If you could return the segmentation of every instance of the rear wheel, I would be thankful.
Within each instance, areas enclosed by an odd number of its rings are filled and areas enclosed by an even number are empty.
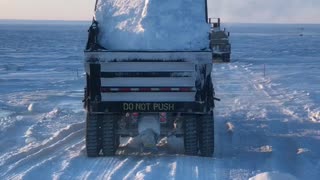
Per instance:
[[[99,125],[99,115],[95,115],[93,114],[87,113],[86,118],[86,146],[87,156],[90,157],[95,157],[99,156],[99,153],[101,149],[101,142],[99,136],[99,132],[101,128]]]
[[[116,124],[118,116],[117,115],[109,114],[108,115],[104,115],[102,129],[102,151],[104,156],[114,156],[117,149],[119,145],[119,136],[116,135]]]
[[[197,123],[197,119],[196,115],[187,115],[185,116],[184,117],[184,144],[185,154],[188,155],[197,155],[198,153],[198,142]]]
[[[199,147],[201,155],[202,156],[208,157],[212,157],[213,156],[214,148],[214,118],[213,113],[209,113],[211,114],[201,115],[201,123],[199,126],[200,130],[199,143]]]

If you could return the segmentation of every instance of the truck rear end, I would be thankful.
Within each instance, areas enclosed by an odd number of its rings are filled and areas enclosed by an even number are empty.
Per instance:
[[[185,148],[185,154],[196,155],[198,152],[198,139],[202,141],[209,140],[210,147],[203,147],[202,154],[207,155],[212,154],[213,148],[213,119],[212,115],[213,111],[214,95],[211,77],[211,51],[151,52],[95,51],[97,52],[85,51],[85,67],[87,80],[85,98],[85,107],[87,111],[87,151],[89,156],[98,156],[102,148],[103,155],[114,155],[119,143],[119,136],[129,136],[134,137],[139,135],[138,128],[139,120],[135,122],[127,121],[123,121],[124,116],[128,115],[128,113],[139,113],[139,117],[152,114],[158,116],[160,131],[156,132],[160,137],[171,135],[184,136]],[[181,119],[181,126],[176,125],[177,118]],[[165,113],[165,121],[159,117]],[[197,128],[204,123],[205,127]],[[209,132],[203,130],[210,128]],[[199,143],[199,147],[204,145]],[[205,123],[202,121],[210,121]],[[210,132],[209,135],[204,134]]]
[[[168,9],[167,4],[155,1],[139,6],[132,2],[126,5],[125,1],[117,0],[118,4],[111,12],[109,8],[114,4],[112,0],[102,0],[106,3],[96,3],[96,9],[100,10],[100,15],[98,12],[89,30],[89,36],[85,54],[86,88],[85,86],[84,104],[86,111],[86,148],[88,157],[105,156],[114,156],[119,146],[121,137],[136,137],[142,136],[147,132],[151,132],[152,140],[155,146],[161,137],[174,136],[184,138],[184,154],[191,155],[213,156],[214,138],[213,126],[214,92],[211,75],[212,67],[212,52],[209,47],[209,37],[210,26],[207,21],[206,9],[202,14],[194,14],[195,20],[202,20],[197,25],[193,22],[186,21],[191,27],[195,25],[204,32],[193,37],[186,35],[180,34],[180,29],[187,32],[185,23],[177,24],[168,24],[173,27],[164,26],[161,14]],[[206,4],[206,0],[202,2],[192,2],[184,9],[187,15],[190,8],[197,7],[206,8]],[[148,16],[148,9],[159,12]],[[131,16],[136,16],[143,20],[135,21]],[[120,20],[125,19],[119,23],[114,23],[119,15]],[[184,4],[182,0],[169,3]],[[147,148],[150,144],[145,142],[141,144]],[[168,12],[175,13],[175,9],[169,8]],[[136,10],[134,11],[123,11],[123,8]],[[133,26],[125,27],[131,21]],[[159,20],[161,24],[155,24],[155,20]],[[190,28],[190,35],[194,29]],[[142,14],[141,18],[139,9],[140,8]]]

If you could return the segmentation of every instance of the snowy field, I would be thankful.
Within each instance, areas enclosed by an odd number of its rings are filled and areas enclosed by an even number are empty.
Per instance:
[[[181,151],[182,145],[170,139],[157,156],[143,156],[134,154],[134,143],[124,144],[120,149],[117,157],[93,158],[86,158],[84,142],[85,128],[82,101],[84,83],[83,72],[83,51],[86,41],[88,24],[58,25],[12,25],[0,24],[0,179],[73,179],[242,179],[248,179],[256,175],[256,179],[271,179],[275,177],[279,179],[307,179],[316,180],[320,178],[320,32],[320,25],[304,25],[304,36],[299,36],[301,25],[257,25],[229,24],[227,29],[231,31],[233,51],[231,64],[214,64],[212,74],[217,96],[223,100],[215,105],[215,153],[214,158],[191,157],[175,154]]]

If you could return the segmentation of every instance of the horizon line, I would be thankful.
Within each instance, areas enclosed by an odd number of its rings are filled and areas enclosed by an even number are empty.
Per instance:
[[[78,22],[76,23],[85,22],[91,22],[91,20],[70,20],[52,19],[0,19],[0,23],[3,22],[9,22],[9,21],[13,22],[17,21],[21,22],[25,21],[26,22],[40,22],[38,23],[45,22],[53,22],[57,23],[62,22]],[[224,21],[223,24],[280,24],[295,25],[299,24],[312,25],[320,25],[320,23],[308,23],[302,22],[304,23],[298,22],[262,22],[240,22]]]

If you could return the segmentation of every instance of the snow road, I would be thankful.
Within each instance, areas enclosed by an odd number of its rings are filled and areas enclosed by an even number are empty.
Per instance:
[[[222,98],[222,102],[217,103],[215,127],[215,158],[191,157],[170,153],[170,147],[165,147],[164,152],[157,156],[141,156],[130,153],[133,146],[128,145],[121,148],[120,156],[109,158],[87,158],[85,154],[84,139],[85,132],[83,118],[83,112],[70,112],[66,113],[60,112],[54,115],[46,126],[53,126],[67,115],[71,119],[81,119],[82,123],[74,123],[63,128],[49,137],[38,143],[34,142],[27,144],[19,143],[17,149],[11,149],[0,156],[1,167],[0,174],[1,179],[33,179],[40,177],[47,179],[68,179],[72,178],[81,179],[166,179],[247,179],[261,172],[270,171],[277,171],[289,173],[301,178],[306,176],[310,179],[315,179],[320,176],[320,168],[319,159],[320,151],[319,140],[320,134],[319,130],[320,124],[313,123],[306,114],[293,111],[284,103],[291,98],[297,98],[295,93],[277,91],[273,88],[271,80],[256,74],[250,70],[250,66],[239,63],[217,65],[212,69],[218,98]],[[34,134],[41,122],[31,128],[27,129],[25,134]],[[53,112],[42,114],[40,111],[39,115],[33,114],[33,118],[42,118]],[[1,134],[1,138],[13,136],[11,130]],[[296,109],[305,109],[302,101],[295,104]]]
[[[183,147],[180,139],[169,138],[167,143],[162,146],[158,155],[140,155],[134,140],[120,148],[116,157],[86,158],[84,138],[85,134],[84,113],[82,109],[83,83],[81,53],[87,26],[49,27],[38,26],[34,33],[24,38],[23,42],[8,41],[0,45],[0,84],[0,179],[62,179],[218,179],[248,179],[255,176],[262,178],[276,175],[277,173],[299,179],[320,179],[320,108],[319,89],[320,78],[319,50],[319,32],[307,34],[297,42],[296,36],[291,34],[284,36],[273,31],[287,30],[292,27],[280,27],[270,30],[264,27],[256,29],[233,29],[233,64],[215,64],[212,73],[217,97],[223,100],[216,103],[215,116],[215,151],[214,158],[191,157],[180,155]],[[13,25],[8,33],[5,27],[0,26],[0,36],[3,40],[7,37],[20,39],[24,31],[29,32],[33,27],[20,28]],[[44,45],[50,43],[57,45],[49,48]],[[262,72],[266,63],[266,75]],[[45,35],[39,38],[39,31]],[[53,36],[46,36],[49,31]]]

